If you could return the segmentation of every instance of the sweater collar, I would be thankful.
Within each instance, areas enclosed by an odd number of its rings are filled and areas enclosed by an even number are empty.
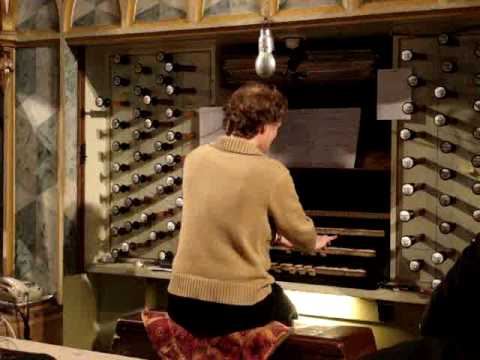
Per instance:
[[[218,138],[212,145],[217,148],[224,151],[242,154],[251,155],[264,155],[256,146],[247,140],[239,137],[231,136],[226,136],[226,135]]]

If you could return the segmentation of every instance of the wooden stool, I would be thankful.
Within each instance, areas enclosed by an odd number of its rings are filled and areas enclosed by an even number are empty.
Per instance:
[[[374,353],[376,349],[373,334],[370,328],[364,327],[340,326],[329,328],[310,327],[298,329],[280,346],[271,358],[273,360],[291,359],[300,360],[334,360],[339,359],[356,360],[364,355]],[[153,360],[159,359],[151,345],[139,313],[118,320],[112,349],[115,354]]]

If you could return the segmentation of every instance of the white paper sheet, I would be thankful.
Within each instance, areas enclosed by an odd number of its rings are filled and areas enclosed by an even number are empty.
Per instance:
[[[288,167],[328,167],[353,168],[355,162],[361,111],[359,108],[338,108],[336,109],[315,109],[289,110],[287,118],[280,129],[279,134],[270,151],[269,155],[281,161]],[[201,107],[199,111],[199,128],[200,144],[212,143],[218,136],[225,135],[222,125],[223,119],[223,112],[222,107]]]
[[[198,109],[199,117],[199,130],[200,144],[207,144],[213,142],[218,137],[225,134],[223,127],[223,111],[222,107],[202,107]]]
[[[361,112],[361,108],[334,108],[330,109],[312,109],[290,110],[270,151],[271,156],[281,161],[288,167],[298,167],[353,168],[355,163]]]

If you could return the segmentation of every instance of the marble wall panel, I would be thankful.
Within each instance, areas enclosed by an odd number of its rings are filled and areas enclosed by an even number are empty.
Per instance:
[[[78,65],[76,55],[73,49],[64,43],[61,48],[64,60],[64,68],[65,74],[64,78],[65,100],[65,161],[64,218],[64,271],[65,275],[69,275],[81,272],[80,265],[78,261],[79,256],[82,258],[80,240],[78,235],[77,212],[77,150],[78,146],[77,135],[77,113],[78,109],[77,92],[77,85]]]
[[[58,109],[59,59],[57,47],[41,47],[37,48],[21,48],[16,51],[16,110],[15,151],[16,181],[15,188],[16,224],[15,275],[20,278],[35,281],[50,293],[55,291],[54,271],[55,272],[57,233],[57,133]]]
[[[259,0],[204,0],[203,5],[203,12],[204,16],[222,15],[226,15],[246,13],[259,13],[260,9],[261,1]]]
[[[137,22],[153,22],[174,19],[183,19],[187,17],[188,0],[138,0],[136,10],[135,18]]]
[[[108,25],[120,24],[121,16],[118,0],[76,0],[73,15],[73,27]]]
[[[21,31],[46,30],[50,30],[57,31],[59,28],[58,13],[55,0],[19,0],[16,2],[17,12],[17,30]]]
[[[341,6],[343,2],[342,0],[279,0],[279,10],[300,9],[319,7],[326,6]]]

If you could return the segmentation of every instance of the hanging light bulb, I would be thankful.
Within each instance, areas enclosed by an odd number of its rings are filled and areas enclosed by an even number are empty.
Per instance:
[[[259,53],[256,59],[255,66],[256,71],[257,75],[263,78],[267,78],[272,76],[274,74],[276,66],[276,62],[274,57],[272,53],[274,49],[274,41],[271,29],[263,26],[260,31],[260,35],[258,41]]]

